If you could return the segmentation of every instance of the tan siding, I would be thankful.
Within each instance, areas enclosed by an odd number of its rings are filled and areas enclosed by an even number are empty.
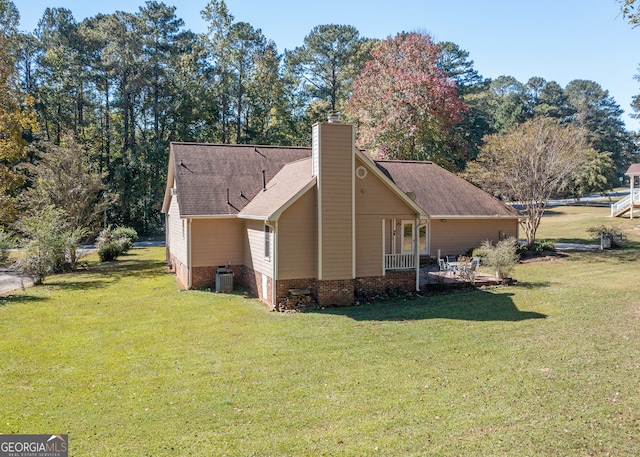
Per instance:
[[[444,223],[439,219],[431,220],[431,255],[435,256],[439,248],[442,256],[449,255],[460,255],[465,253],[470,249],[478,246],[485,240],[489,240],[494,243],[498,241],[500,232],[504,232],[508,236],[517,236],[517,231],[518,225],[517,220],[513,219],[447,219]]]
[[[415,212],[397,195],[373,173],[369,172],[364,179],[355,178],[356,215],[380,215],[386,218],[409,219],[415,219]],[[361,160],[356,159],[355,168],[362,166]]]
[[[192,244],[191,256],[192,255],[192,267],[237,265],[241,264],[243,259],[243,236],[242,234],[243,222],[237,219],[219,218],[221,219],[193,219],[191,228]]]
[[[246,223],[246,230],[244,258],[244,265],[259,273],[263,273],[270,277],[273,277],[273,253],[272,251],[269,260],[265,258],[264,247],[265,242],[264,231],[264,222],[248,220]],[[271,240],[270,244],[271,250],[273,250],[273,232],[271,232]]]
[[[187,221],[180,218],[180,214],[179,207],[176,196],[172,196],[168,212],[168,224],[169,238],[168,240],[170,253],[183,264],[187,265],[188,250],[187,246],[187,233],[188,229],[187,225]]]
[[[363,179],[355,177],[356,225],[356,260],[357,264],[356,277],[378,276],[382,274],[382,220],[385,219],[386,253],[392,253],[393,232],[392,219],[403,220],[414,220],[416,216],[415,211],[373,173],[369,171]],[[363,165],[360,160],[356,158],[355,169]],[[400,253],[400,245],[396,251]]]
[[[336,124],[320,124],[320,168],[319,183],[321,204],[322,264],[322,280],[352,278],[353,258],[352,189],[353,169],[353,129],[352,125]]]
[[[278,222],[278,279],[289,279],[314,278],[317,274],[317,195],[314,189],[309,191],[283,213]]]
[[[356,276],[360,277],[379,276],[383,274],[382,237],[382,218],[378,216],[357,216],[356,221]]]

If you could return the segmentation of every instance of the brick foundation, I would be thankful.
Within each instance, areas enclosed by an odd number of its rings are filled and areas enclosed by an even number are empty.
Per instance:
[[[415,290],[415,271],[390,271],[384,276],[379,276],[340,280],[318,280],[314,278],[290,279],[276,281],[275,286],[276,297],[274,302],[272,298],[274,283],[272,278],[267,276],[267,295],[263,297],[263,275],[244,265],[226,266],[234,272],[234,287],[245,287],[251,296],[257,297],[272,309],[276,308],[277,303],[287,296],[291,289],[309,289],[311,295],[319,306],[348,306],[354,304],[356,291],[363,291],[367,294],[383,293],[392,288],[401,289],[411,291]],[[215,276],[218,266],[194,267],[192,273],[192,288],[215,288]],[[175,273],[178,284],[185,289],[188,282],[188,268],[174,257],[170,256],[169,269]]]
[[[180,288],[186,289],[188,284],[188,268],[182,263],[174,256],[169,253],[168,256],[168,269],[175,274],[177,282]]]
[[[256,282],[255,274],[254,270],[243,265],[238,267],[238,271],[234,270],[234,286],[244,287],[248,291],[249,295],[256,297],[258,296],[258,285]]]
[[[343,280],[318,280],[316,284],[316,299],[319,305],[324,306],[348,306],[354,303],[354,280],[350,279]]]
[[[317,279],[313,278],[307,278],[305,279],[298,279],[278,280],[276,283],[276,295],[277,299],[280,299],[286,295],[289,294],[289,290],[294,289],[309,289],[311,296],[316,297],[315,291]]]
[[[362,289],[368,293],[373,292],[383,292],[390,288],[399,288],[414,292],[416,279],[415,271],[388,271],[385,276],[381,276],[358,278],[355,279],[355,290]]]
[[[191,288],[195,289],[214,288],[215,286],[215,279],[216,271],[218,267],[209,266],[207,267],[193,267],[191,277]]]
[[[320,281],[313,278],[285,280],[277,281],[276,290],[276,301],[278,302],[288,295],[290,289],[309,289],[312,296],[320,306],[348,306],[353,304],[356,291],[360,290],[368,294],[382,294],[391,289],[399,289],[410,291],[415,291],[415,270],[407,271],[390,271],[384,276],[367,277],[345,280]]]

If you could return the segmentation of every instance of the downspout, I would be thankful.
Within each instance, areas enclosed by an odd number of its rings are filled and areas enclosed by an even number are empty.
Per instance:
[[[277,298],[277,289],[278,267],[278,221],[276,220],[274,224],[272,229],[273,233],[273,263],[272,296],[272,305],[274,308],[277,304],[276,300]]]
[[[418,292],[420,291],[420,268],[419,245],[419,239],[420,219],[416,219],[415,222],[414,245],[414,252],[415,272],[416,276],[415,277],[416,284],[415,285],[415,291]]]
[[[386,233],[385,220],[383,217],[382,222],[382,272],[382,276],[386,276]]]
[[[351,215],[352,231],[351,235],[352,245],[352,275],[351,280],[356,278],[357,267],[356,250],[357,249],[356,242],[356,207],[355,184],[355,151],[354,153],[355,145],[355,132],[353,126],[351,128],[352,135],[351,148],[351,192],[352,190],[351,199]]]
[[[188,239],[187,248],[187,258],[188,276],[188,280],[187,289],[192,289],[192,238],[191,233],[192,233],[191,229],[192,219],[188,217],[187,222],[187,241]]]
[[[634,219],[633,218],[634,197],[635,176],[632,174],[630,177],[630,220]]]

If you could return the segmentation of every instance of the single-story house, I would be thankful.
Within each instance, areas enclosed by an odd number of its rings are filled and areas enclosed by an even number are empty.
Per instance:
[[[163,207],[166,218],[167,261],[183,288],[213,287],[220,268],[234,272],[234,282],[273,307],[293,289],[308,289],[320,305],[347,305],[353,303],[355,290],[382,291],[390,287],[419,290],[419,260],[440,255],[462,254],[487,239],[495,242],[504,237],[518,235],[518,215],[516,211],[466,181],[430,162],[400,161],[376,161],[355,147],[355,126],[332,121],[313,125],[312,147],[292,147],[171,143],[167,184]]]

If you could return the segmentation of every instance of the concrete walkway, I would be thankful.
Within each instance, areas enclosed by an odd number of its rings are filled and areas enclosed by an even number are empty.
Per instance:
[[[29,278],[21,277],[16,270],[8,268],[0,268],[0,295],[6,294],[10,292],[32,286],[34,281]]]
[[[555,243],[556,250],[569,251],[586,251],[599,250],[601,245],[597,244],[589,244],[567,243]]]

